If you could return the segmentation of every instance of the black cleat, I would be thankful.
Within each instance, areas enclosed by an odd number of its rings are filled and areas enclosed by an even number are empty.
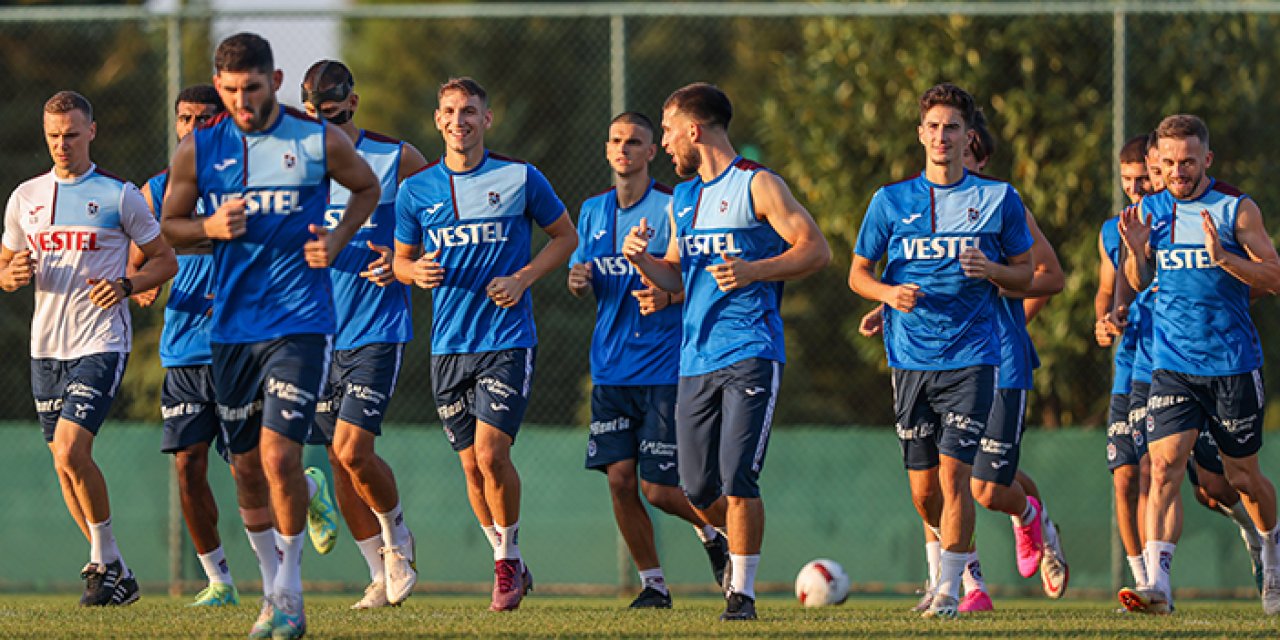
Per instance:
[[[669,593],[663,593],[651,587],[645,587],[635,599],[630,603],[629,608],[636,609],[668,609],[672,608],[672,600]]]
[[[127,576],[120,579],[112,593],[110,600],[107,604],[110,606],[125,606],[134,603],[139,599],[140,595],[139,587],[134,574],[131,570]]]
[[[112,603],[112,599],[118,585],[123,576],[123,565],[120,559],[108,564],[89,563],[82,571],[81,577],[86,581],[85,591],[80,601],[80,606],[105,606]]]
[[[757,619],[754,599],[739,593],[733,592],[727,596],[726,608],[719,618],[722,621],[738,621],[753,620]]]
[[[722,591],[728,591],[729,550],[727,540],[724,535],[717,535],[714,539],[704,542],[703,546],[708,556],[716,583]]]

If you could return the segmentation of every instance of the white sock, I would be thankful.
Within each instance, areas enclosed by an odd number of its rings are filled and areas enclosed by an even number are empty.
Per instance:
[[[965,569],[962,575],[962,579],[965,593],[970,593],[976,591],[985,591],[985,583],[982,574],[977,549],[966,554],[966,560]]]
[[[207,578],[211,584],[222,584],[229,585],[233,584],[232,576],[225,558],[224,551],[220,545],[211,551],[205,554],[198,554],[199,560],[203,568]]]
[[[1020,516],[1011,516],[1014,526],[1026,526],[1026,523],[1032,522],[1037,515],[1033,502],[1029,499],[1026,499],[1025,508]]]
[[[709,525],[694,525],[695,532],[701,542],[706,543],[715,539],[720,534],[713,526]]]
[[[925,544],[927,564],[928,568],[927,589],[936,589],[938,582],[941,560],[942,547],[940,541],[932,541]]]
[[[669,592],[664,576],[662,568],[660,566],[652,569],[642,570],[638,571],[643,587],[655,589],[666,596]]]
[[[410,551],[409,547],[410,533],[404,521],[401,504],[397,503],[391,511],[384,513],[375,513],[381,526],[383,540],[386,546],[395,546],[402,547],[402,551],[407,557]]]
[[[246,531],[251,546],[257,558],[262,580],[264,595],[274,595],[274,586],[281,559],[280,551],[277,547],[275,531],[273,527],[262,531]]]
[[[1167,597],[1171,597],[1171,582],[1170,578],[1172,557],[1176,547],[1175,543],[1160,541],[1148,541],[1144,553],[1144,558],[1150,582],[1150,587],[1161,592]]]
[[[498,543],[498,536],[496,526],[492,524],[488,525],[480,525],[492,549],[496,550]]]
[[[381,556],[380,549],[382,545],[382,537],[379,535],[375,535],[366,539],[355,541],[368,567],[372,582],[381,582],[384,578],[384,564]]]
[[[964,571],[968,554],[964,552],[953,552],[942,549],[939,578],[937,588],[937,593],[949,596],[958,600],[962,577]]]
[[[301,595],[302,591],[301,570],[301,561],[304,537],[301,533],[291,536],[276,532],[277,544],[281,552],[281,558],[279,570],[276,577],[273,593],[278,595],[284,593]]]
[[[1149,580],[1146,569],[1144,555],[1141,554],[1136,556],[1126,556],[1130,570],[1135,582],[1135,587],[1139,590],[1146,590],[1149,586]]]
[[[741,555],[730,553],[730,559],[733,568],[730,591],[735,593],[739,593],[754,599],[755,595],[754,587],[755,577],[760,558],[759,554],[747,555]]]
[[[315,480],[309,475],[303,474],[307,485],[308,493],[308,499],[309,501],[314,498],[318,491],[318,486]]]
[[[99,564],[106,565],[118,560],[122,561],[111,526],[111,520],[109,518],[99,523],[87,523],[90,531],[91,551],[90,560]],[[128,575],[126,570],[122,575]]]
[[[494,550],[494,561],[512,559],[519,560],[521,557],[518,546],[518,535],[519,525],[518,521],[508,526],[495,525],[497,536],[497,544]]]
[[[1261,538],[1262,546],[1261,558],[1264,569],[1270,570],[1273,567],[1280,566],[1280,532],[1280,523],[1276,528],[1269,532],[1258,530],[1258,533]]]

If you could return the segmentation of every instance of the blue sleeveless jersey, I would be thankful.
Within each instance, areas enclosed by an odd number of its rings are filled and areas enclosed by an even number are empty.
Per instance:
[[[1204,194],[1194,200],[1178,200],[1166,191],[1144,198],[1141,203],[1142,215],[1150,214],[1152,221],[1150,244],[1156,259],[1159,287],[1154,306],[1153,368],[1201,376],[1226,376],[1249,372],[1262,366],[1262,355],[1258,335],[1249,314],[1249,287],[1213,263],[1204,247],[1201,211],[1209,211],[1225,250],[1247,259],[1247,253],[1234,237],[1239,204],[1249,196],[1228,185],[1213,180]]]
[[[680,369],[680,376],[704,375],[744,360],[756,357],[785,363],[784,335],[780,309],[783,286],[781,282],[755,282],[745,287],[728,292],[721,291],[706,267],[723,263],[722,253],[751,262],[781,255],[788,246],[768,222],[758,220],[751,195],[751,182],[757,173],[769,169],[739,157],[715,179],[706,183],[698,176],[675,187],[672,203],[685,293]]]
[[[531,294],[527,288],[517,305],[507,309],[500,308],[486,296],[486,288],[494,278],[510,276],[530,263],[532,223],[544,227],[553,224],[566,209],[544,176],[533,165],[487,152],[478,167],[459,173],[451,171],[440,159],[403,181],[396,200],[397,219],[395,237],[400,243],[422,246],[424,253],[442,249],[438,261],[445,269],[443,283],[432,291],[432,353],[436,355],[489,352],[537,345]]]
[[[670,238],[669,214],[672,190],[666,186],[652,181],[645,195],[629,209],[619,209],[615,188],[583,202],[578,223],[579,244],[571,264],[591,262],[592,286],[597,304],[597,317],[592,339],[590,357],[593,384],[601,385],[635,386],[676,384],[679,374],[678,352],[681,334],[681,304],[672,305],[648,316],[641,315],[632,291],[645,289],[635,266],[622,255],[621,246],[628,233],[644,218],[652,232],[649,251],[660,257],[665,254]]]
[[[1040,366],[1038,355],[1026,328],[1027,322],[1022,298],[1008,298],[1001,296],[997,299],[996,314],[997,326],[1000,345],[1000,362],[997,372],[997,389],[1029,390],[1033,388],[1033,371]]]
[[[225,113],[205,128],[195,129],[197,181],[206,211],[214,212],[225,199],[242,198],[246,199],[247,233],[233,240],[212,242],[216,275],[212,343],[255,343],[298,334],[333,334],[335,327],[332,288],[327,270],[308,267],[302,248],[313,236],[307,226],[323,225],[328,182],[324,124],[283,106],[274,124],[265,132],[243,133]]]
[[[212,364],[210,340],[214,261],[212,253],[205,247],[193,250],[187,249],[179,250],[177,257],[178,271],[172,281],[164,313],[164,324],[160,338],[159,353],[162,366],[167,368],[206,365]],[[169,174],[166,170],[149,179],[147,185],[157,218],[166,192]],[[195,216],[205,215],[204,202],[198,201]]]
[[[979,247],[989,260],[998,261],[1027,252],[1032,244],[1021,199],[1009,184],[967,172],[954,185],[935,185],[920,175],[880,188],[873,197],[862,222],[854,253],[876,263],[888,254],[881,280],[890,285],[915,283],[924,294],[911,313],[902,313],[886,306],[884,321],[885,346],[890,367],[911,370],[950,370],[979,365],[1001,365],[1001,352],[997,318],[998,290],[989,280],[965,277],[958,258],[967,247]]]
[[[381,186],[380,200],[370,218],[353,236],[349,244],[341,251],[330,268],[337,324],[335,349],[348,350],[375,343],[405,343],[412,339],[412,322],[408,287],[395,280],[383,288],[358,275],[379,255],[368,248],[368,242],[388,247],[394,243],[395,209],[402,142],[379,134],[362,130],[355,146],[357,151],[379,178]],[[339,224],[351,193],[337,181],[330,181],[328,206],[325,215],[325,227],[332,230]]]

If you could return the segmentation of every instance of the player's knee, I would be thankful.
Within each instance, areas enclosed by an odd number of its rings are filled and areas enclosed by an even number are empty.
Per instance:
[[[61,443],[56,443],[51,447],[55,468],[73,477],[77,477],[92,464],[92,457],[89,449],[66,443]]]
[[[636,495],[638,487],[637,479],[634,473],[626,473],[616,472],[611,469],[608,475],[608,485],[612,496],[616,498],[624,498]]]
[[[647,482],[641,482],[641,489],[647,501],[656,508],[666,512],[670,512],[677,508],[681,502],[686,500],[683,494],[675,487]]]
[[[1150,474],[1151,482],[1162,484],[1174,484],[1180,482],[1185,474],[1185,462],[1179,463],[1165,456],[1152,456],[1150,464]]]
[[[1233,474],[1227,481],[1233,491],[1243,495],[1252,496],[1256,494],[1258,485],[1257,480],[1254,474],[1242,472]]]
[[[1116,500],[1128,503],[1136,503],[1141,491],[1141,483],[1140,476],[1136,468],[1131,465],[1116,469],[1113,476],[1113,484]]]
[[[486,447],[482,449],[478,448],[476,452],[476,465],[487,475],[493,472],[504,469],[511,464],[510,459],[509,451],[502,447]]]
[[[193,483],[202,481],[206,478],[207,470],[207,457],[190,450],[184,450],[176,453],[174,457],[175,465],[179,481],[184,486]]]
[[[973,478],[971,484],[971,490],[973,498],[978,504],[987,509],[993,509],[997,499],[1000,486],[997,483],[981,479]]]

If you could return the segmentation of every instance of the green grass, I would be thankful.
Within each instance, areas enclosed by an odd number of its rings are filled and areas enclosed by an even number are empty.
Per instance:
[[[487,612],[485,598],[417,594],[400,608],[354,612],[347,608],[356,596],[319,595],[308,598],[309,638],[474,637],[816,637],[1017,638],[1059,637],[1082,638],[1134,638],[1277,637],[1280,621],[1264,616],[1257,601],[1181,601],[1175,616],[1159,617],[1116,614],[1113,602],[1091,601],[997,600],[998,611],[953,621],[923,620],[907,610],[914,601],[903,598],[855,598],[842,607],[802,610],[791,598],[765,597],[760,601],[760,620],[752,623],[721,623],[716,620],[724,602],[712,597],[683,597],[672,611],[628,611],[624,599],[532,596],[518,612],[501,614]],[[6,595],[0,598],[0,638],[66,637],[186,637],[243,638],[258,610],[253,604],[218,610],[186,608],[187,599],[148,596],[128,608],[83,609],[76,606],[76,595]]]

